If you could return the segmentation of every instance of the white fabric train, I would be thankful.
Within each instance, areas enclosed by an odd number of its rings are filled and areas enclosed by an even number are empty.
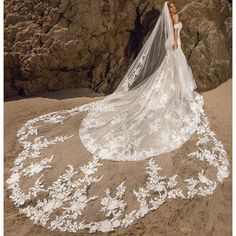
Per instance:
[[[191,70],[187,63],[186,59],[180,46],[175,52],[168,51],[160,67],[142,85],[119,96],[114,93],[106,97],[105,101],[100,104],[89,112],[86,117],[82,120],[79,132],[82,141],[84,145],[89,151],[102,159],[121,161],[132,161],[143,160],[152,156],[156,156],[173,150],[179,147],[188,140],[195,131],[200,120],[200,114],[203,104],[202,98],[197,92],[193,91],[196,87]],[[178,23],[179,29],[179,33],[181,29],[181,23]],[[181,38],[178,38],[179,43]]]
[[[173,198],[190,199],[196,196],[206,196],[213,193],[218,183],[222,183],[229,175],[227,154],[222,144],[215,136],[214,132],[210,128],[208,120],[203,109],[203,97],[195,91],[196,86],[192,73],[181,48],[181,41],[178,37],[179,48],[174,52],[166,43],[166,53],[158,67],[147,79],[139,78],[140,84],[131,90],[134,77],[128,77],[132,82],[125,78],[117,91],[103,99],[70,109],[42,115],[26,122],[17,134],[22,150],[17,157],[11,170],[11,174],[7,180],[8,187],[11,199],[19,210],[34,222],[51,230],[77,232],[88,229],[90,233],[98,231],[105,232],[111,231],[118,227],[127,227],[149,212],[158,208],[169,199]],[[167,166],[167,162],[178,157],[178,162],[182,161],[191,168],[191,172],[181,173],[181,167]],[[107,176],[105,168],[99,178],[96,174],[103,165],[107,166],[112,163],[118,177]],[[79,137],[89,152],[93,154],[90,158],[80,156],[79,145],[78,141]],[[140,67],[145,59],[145,50],[143,55],[136,60],[134,74],[138,76]],[[139,171],[135,172],[131,166],[137,162],[146,168],[144,172]],[[177,152],[187,145],[188,155],[175,157]],[[131,178],[136,185],[127,191],[126,183]],[[119,170],[120,161],[128,161],[126,170]],[[173,26],[179,29],[179,34],[182,27],[182,22]],[[134,181],[141,176],[145,178],[144,182]],[[164,153],[173,153],[173,155],[165,156],[162,162]],[[105,190],[101,193],[99,189]],[[165,11],[167,6],[165,2]],[[83,166],[77,165],[83,163]]]

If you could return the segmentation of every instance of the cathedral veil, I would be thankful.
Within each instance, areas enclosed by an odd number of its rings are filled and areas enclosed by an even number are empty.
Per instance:
[[[131,65],[117,88],[114,93],[117,94],[122,94],[131,89],[135,89],[145,81],[150,78],[150,74],[151,75],[158,69],[162,62],[167,52],[173,52],[171,47],[174,40],[173,29],[173,25],[171,17],[169,11],[167,1],[166,1],[159,17],[151,33],[137,56]]]
[[[109,232],[119,227],[126,228],[150,212],[157,209],[170,199],[189,199],[211,195],[222,181],[229,176],[229,163],[226,151],[211,129],[203,108],[203,97],[194,90],[195,82],[181,47],[176,50],[172,50],[173,36],[173,25],[166,1],[154,28],[140,52],[125,75],[117,89],[111,94],[99,100],[83,104],[82,99],[80,105],[66,110],[60,110],[38,116],[27,121],[17,132],[17,136],[21,149],[10,169],[6,183],[10,199],[18,209],[20,213],[31,219],[33,223],[58,232],[77,232],[88,229],[90,233],[99,232]],[[19,151],[19,147],[10,154],[14,155]],[[186,146],[182,148],[186,141],[190,141]],[[180,34],[181,26],[180,21],[178,26]]]

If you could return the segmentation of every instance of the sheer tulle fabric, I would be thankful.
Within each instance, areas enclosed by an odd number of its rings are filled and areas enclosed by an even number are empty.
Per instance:
[[[179,147],[188,140],[195,131],[200,120],[200,114],[203,104],[203,99],[198,93],[194,91],[196,84],[193,78],[192,71],[188,64],[181,48],[180,32],[182,28],[182,23],[180,22],[173,26],[178,29],[178,48],[175,52],[170,46],[166,48],[165,55],[162,62],[149,77],[143,80],[137,85],[124,93],[116,92],[106,97],[103,102],[99,103],[94,109],[90,110],[86,117],[82,120],[79,131],[80,138],[84,145],[90,152],[103,159],[119,161],[134,161],[143,160],[152,156],[156,156],[173,150]],[[122,83],[126,84],[126,77]]]
[[[165,58],[167,51],[172,51],[172,45],[174,38],[173,29],[173,25],[169,11],[168,6],[166,1],[164,6],[156,23],[154,28],[134,61],[124,76],[118,87],[115,91],[113,95],[122,94],[126,92],[139,86],[151,77],[153,73],[157,70],[163,62],[164,57]],[[158,77],[155,78],[158,79]]]
[[[229,163],[223,145],[215,136],[214,132],[210,129],[208,119],[204,113],[202,96],[195,91],[196,85],[190,68],[182,51],[180,36],[178,40],[179,47],[176,51],[172,50],[173,36],[173,27],[178,29],[179,36],[182,28],[182,23],[172,24],[166,2],[155,27],[140,53],[122,80],[116,91],[112,94],[102,99],[72,108],[41,115],[27,121],[17,132],[18,140],[22,147],[21,151],[17,156],[6,182],[10,198],[21,213],[30,218],[34,224],[38,224],[51,230],[74,232],[88,229],[90,234],[97,231],[104,232],[112,231],[118,227],[127,227],[150,212],[160,207],[169,199],[191,199],[196,196],[207,196],[213,194],[216,186],[229,176]],[[159,155],[172,151],[166,155]]]

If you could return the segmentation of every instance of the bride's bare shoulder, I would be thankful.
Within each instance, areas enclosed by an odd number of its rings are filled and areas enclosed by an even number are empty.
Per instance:
[[[177,14],[173,14],[172,17],[173,23],[175,24],[179,22],[179,15]]]

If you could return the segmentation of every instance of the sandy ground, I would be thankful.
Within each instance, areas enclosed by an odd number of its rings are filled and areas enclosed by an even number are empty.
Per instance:
[[[202,236],[228,236],[232,234],[231,225],[232,221],[231,210],[232,203],[231,188],[231,173],[229,177],[222,185],[219,185],[212,196],[190,200],[170,200],[158,209],[149,213],[144,217],[125,229],[119,229],[113,232],[107,233],[96,233],[95,235],[106,235],[163,236],[201,235]],[[87,89],[73,89],[50,93],[46,94],[42,97],[30,98],[15,98],[5,102],[4,109],[4,127],[5,141],[4,145],[5,159],[5,178],[8,177],[14,160],[19,152],[21,148],[16,138],[16,132],[26,121],[39,115],[58,110],[67,109],[99,99],[97,94]],[[229,80],[217,88],[203,94],[205,103],[204,109],[209,118],[211,127],[215,132],[217,136],[223,143],[228,154],[231,164],[232,148],[232,115],[231,111],[232,105],[232,80]],[[6,188],[4,193],[5,199],[5,235],[8,236],[46,236],[54,236],[58,235],[63,236],[75,235],[76,234],[68,233],[52,232],[40,226],[35,225],[26,217],[19,214],[18,210],[9,200]],[[93,235],[93,234],[78,234],[77,235]],[[123,161],[122,165],[126,164]]]

